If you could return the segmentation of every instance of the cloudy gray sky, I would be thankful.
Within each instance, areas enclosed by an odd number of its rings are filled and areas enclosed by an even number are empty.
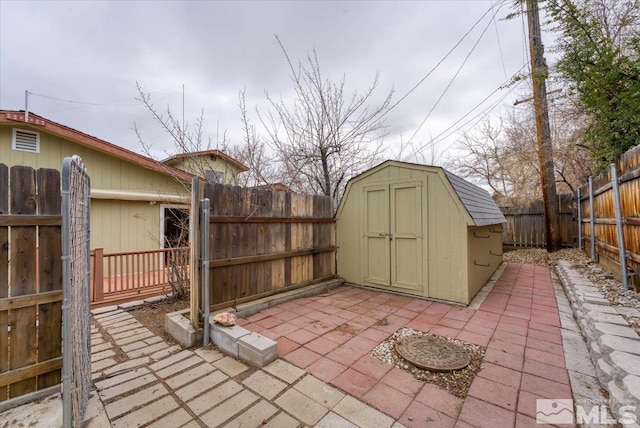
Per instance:
[[[156,106],[163,110],[169,107],[181,117],[184,84],[185,118],[192,121],[204,109],[206,135],[214,139],[226,129],[231,142],[239,141],[238,91],[245,87],[248,106],[266,110],[265,91],[286,98],[292,93],[286,62],[273,35],[278,34],[293,59],[302,58],[315,47],[324,74],[338,81],[344,74],[349,89],[366,89],[378,72],[380,76],[379,95],[394,88],[396,100],[406,94],[437,65],[466,33],[470,32],[453,52],[387,116],[389,157],[395,157],[401,140],[419,148],[436,137],[438,152],[445,152],[454,144],[457,134],[448,135],[462,125],[468,130],[486,111],[495,114],[529,92],[526,85],[498,90],[511,76],[529,68],[524,18],[503,19],[513,11],[513,1],[487,0],[367,1],[187,1],[182,2],[160,1],[75,1],[65,2],[0,0],[0,109],[24,109],[25,90],[29,90],[29,111],[132,150],[141,151],[132,127],[135,121],[159,157],[173,149],[168,137],[161,133],[142,105],[136,101],[136,80],[151,94]]]

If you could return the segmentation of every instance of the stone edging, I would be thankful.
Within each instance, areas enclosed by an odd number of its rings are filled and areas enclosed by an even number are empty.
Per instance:
[[[601,386],[609,392],[609,407],[617,418],[623,417],[624,409],[621,413],[621,407],[627,405],[640,406],[640,338],[621,315],[622,311],[636,311],[625,307],[620,311],[610,305],[610,303],[591,281],[575,270],[570,261],[562,260],[555,267],[571,306],[577,323],[584,337]]]

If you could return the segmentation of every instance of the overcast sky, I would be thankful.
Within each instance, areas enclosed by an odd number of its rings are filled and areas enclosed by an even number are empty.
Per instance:
[[[528,85],[498,90],[512,75],[528,70],[525,18],[503,19],[513,11],[513,1],[486,0],[376,1],[243,1],[171,2],[167,1],[109,2],[75,1],[67,2],[0,0],[0,109],[20,110],[25,108],[25,90],[29,90],[29,111],[131,150],[141,151],[132,127],[135,121],[160,158],[176,150],[136,99],[136,80],[150,93],[157,107],[164,111],[168,106],[181,117],[184,84],[185,117],[190,122],[204,109],[206,135],[213,140],[226,129],[232,143],[239,141],[238,90],[246,88],[247,105],[266,111],[265,92],[286,98],[292,94],[286,62],[273,35],[278,34],[292,59],[297,60],[315,48],[324,74],[338,81],[344,74],[349,89],[365,89],[379,72],[379,96],[394,88],[396,101],[423,79],[468,31],[472,30],[447,59],[390,113],[387,120],[389,157],[397,156],[400,139],[418,148],[437,137],[439,153],[446,153],[454,144],[458,133],[445,137],[464,123],[467,130],[494,104],[493,115],[528,93]]]

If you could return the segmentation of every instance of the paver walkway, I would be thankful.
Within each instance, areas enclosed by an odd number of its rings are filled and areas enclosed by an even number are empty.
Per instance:
[[[94,316],[92,334],[92,369],[97,397],[93,397],[88,413],[89,426],[130,427],[134,426],[163,427],[215,427],[219,426],[293,428],[301,424],[321,426],[392,426],[394,420],[368,405],[347,395],[300,369],[282,360],[277,360],[262,370],[251,369],[244,364],[213,349],[182,350],[178,345],[171,347],[144,327],[130,314],[120,309]]]
[[[281,357],[326,382],[381,410],[404,425],[410,427],[485,426],[489,427],[536,426],[536,399],[572,399],[569,375],[565,363],[560,316],[549,270],[539,266],[509,264],[477,310],[354,287],[340,287],[323,296],[295,300],[262,311],[240,322],[246,328],[277,340]],[[415,379],[410,373],[382,362],[368,355],[372,349],[401,327],[410,327],[417,330],[450,337],[487,347],[481,369],[472,384],[466,399],[457,398],[444,389]]]

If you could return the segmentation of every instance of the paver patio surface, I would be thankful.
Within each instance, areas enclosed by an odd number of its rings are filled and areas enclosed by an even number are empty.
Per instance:
[[[244,327],[277,341],[280,357],[344,392],[380,410],[407,427],[446,426],[541,426],[536,424],[536,399],[573,399],[572,392],[565,361],[561,330],[561,322],[550,272],[546,268],[533,265],[509,264],[478,309],[349,286],[340,287],[320,296],[295,300],[269,308],[239,321]],[[370,356],[372,349],[402,327],[445,336],[487,347],[481,369],[472,383],[466,399],[456,397],[443,388],[417,380],[409,373]]]

